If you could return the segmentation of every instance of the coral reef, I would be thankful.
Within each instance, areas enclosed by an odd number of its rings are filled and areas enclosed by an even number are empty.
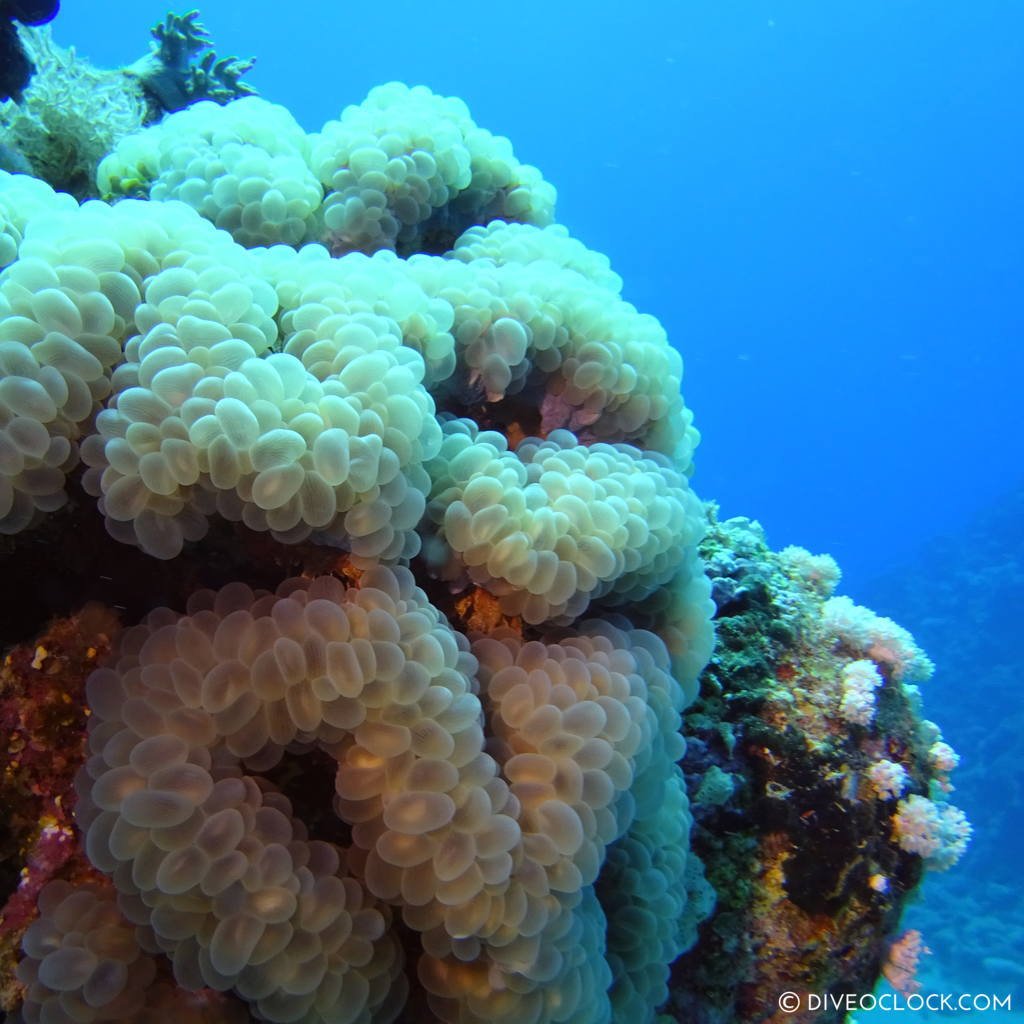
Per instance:
[[[837,566],[793,547],[775,555],[749,521],[711,522],[688,485],[697,435],[681,396],[682,362],[657,322],[621,300],[619,276],[554,221],[554,189],[472,118],[461,101],[391,82],[308,137],[284,109],[254,97],[198,104],[113,140],[97,174],[107,201],[78,203],[35,178],[0,172],[0,544],[7,580],[25,596],[0,631],[17,644],[4,667],[0,720],[10,751],[2,854],[13,863],[0,933],[5,1006],[30,1022],[165,1019],[474,1024],[639,1021],[755,1021],[783,987],[868,988],[883,968],[906,896],[929,866],[949,867],[966,838],[966,825],[946,800],[955,753],[918,713],[918,687],[932,667],[906,630],[832,594]],[[154,53],[181,76],[206,42],[193,14],[164,24]],[[913,831],[910,818],[927,806],[939,831]],[[178,101],[158,75],[149,86],[164,104]]]
[[[11,22],[9,46],[15,46],[34,73],[27,88],[13,91],[11,100],[0,103],[0,165],[4,170],[34,175],[81,200],[99,195],[95,179],[96,167],[122,138],[161,118],[165,113],[205,99],[220,103],[255,91],[239,79],[253,62],[216,58],[207,35],[193,12],[184,16],[170,15],[152,30],[154,42],[150,53],[125,69],[99,69],[53,41],[48,27],[32,28],[52,17],[56,4],[46,17],[41,7],[37,18],[21,17],[24,25],[16,30]],[[12,5],[16,17],[19,9],[30,6],[22,1]],[[0,50],[5,46],[2,36],[8,29],[0,27]]]
[[[871,991],[897,934],[906,897],[919,884],[925,867],[948,868],[964,847],[952,842],[937,856],[937,843],[913,848],[901,838],[899,796],[907,786],[938,815],[960,821],[962,813],[944,802],[947,777],[931,752],[939,739],[936,726],[919,718],[917,685],[931,665],[907,631],[842,597],[830,597],[839,575],[834,561],[794,548],[771,552],[758,525],[742,518],[716,523],[713,515],[711,529],[700,548],[713,583],[718,641],[696,702],[683,714],[687,751],[682,764],[694,795],[692,843],[718,896],[714,913],[700,928],[700,940],[673,966],[668,1014],[689,1024],[738,1024],[766,1020],[833,1021],[836,1010],[778,1010],[779,993],[865,993]],[[866,713],[850,718],[850,671],[856,678],[870,678],[870,700],[854,702]],[[711,773],[730,776],[731,785],[706,798]]]
[[[663,1010],[675,1020],[747,1021],[781,991],[865,991],[888,962],[904,902],[921,877],[922,857],[902,850],[892,830],[896,801],[875,791],[875,769],[897,765],[915,789],[939,778],[948,764],[932,756],[936,733],[914,715],[914,698],[884,665],[876,720],[852,736],[842,717],[841,669],[862,652],[822,625],[821,610],[836,579],[810,575],[790,557],[773,554],[749,522],[735,521],[713,527],[703,547],[718,604],[719,645],[683,724],[688,748],[683,763],[691,796],[690,812],[678,782],[662,792],[663,815],[656,828],[645,826],[639,803],[630,832],[609,847],[593,888],[609,924],[604,946],[609,973],[592,985],[609,985],[612,1019],[625,1020],[668,998]],[[349,848],[354,836],[318,831],[338,820],[329,811],[334,771],[327,774],[325,803],[315,808],[293,782],[309,790],[318,769],[306,743],[285,756],[286,773],[263,771],[259,788],[235,806],[255,798],[285,814],[285,792],[299,821]],[[512,667],[526,656],[527,647],[481,590],[457,599],[435,590],[457,630],[478,638],[472,650]],[[350,582],[346,598],[331,577],[312,584],[336,595],[329,608],[348,608],[371,579],[342,561],[333,568]],[[12,657],[12,664],[46,666],[58,644],[49,636]],[[703,880],[699,859],[674,853],[688,845],[668,843],[673,826],[685,832],[694,813],[693,847],[705,862],[714,893]],[[411,975],[412,993],[404,1021],[431,1019],[418,980]],[[224,534],[201,542],[188,571],[208,572],[208,552],[224,548]],[[95,543],[115,566],[118,558],[145,559],[99,532]],[[171,602],[183,601],[196,583],[170,574],[162,585]],[[234,602],[267,601],[234,586],[220,597],[222,614]],[[82,732],[80,717],[51,736],[50,742],[73,749],[67,739]],[[113,629],[106,620],[68,623],[66,630],[87,634]],[[166,633],[192,621],[160,612],[151,622]],[[276,550],[314,560],[320,553],[310,544]],[[120,591],[137,573],[130,561],[113,584]],[[189,608],[194,617],[218,601],[212,592]],[[401,921],[395,923],[407,956],[417,953]],[[665,964],[687,947],[666,990]],[[220,570],[225,576],[244,571],[245,555]],[[602,624],[599,631],[624,652],[622,638]],[[562,630],[550,635],[556,651],[573,635]],[[291,595],[309,593],[309,579],[285,588]],[[89,522],[88,505],[61,513]],[[576,908],[586,929],[597,908]],[[475,676],[494,692],[493,668]],[[94,735],[103,736],[108,728],[93,715]],[[143,650],[129,635],[119,648]],[[698,929],[717,895],[715,914]],[[64,661],[50,678],[63,682]],[[326,563],[309,561],[312,572],[322,571]],[[36,872],[37,889],[51,873]],[[664,760],[655,773],[665,785]],[[16,546],[6,564],[20,561]],[[246,632],[236,615],[232,629]],[[268,572],[286,573],[290,562]]]
[[[163,559],[201,557],[212,517],[269,533],[279,545],[329,541],[347,552],[348,588],[330,576],[281,582],[272,594],[239,583],[189,596],[184,619],[162,608],[124,635],[87,687],[90,756],[78,774],[76,819],[89,863],[113,878],[117,905],[145,951],[168,954],[178,984],[233,991],[263,1020],[393,1019],[410,1002],[446,1020],[594,1020],[648,1014],[667,996],[668,965],[694,938],[710,893],[690,852],[678,717],[711,646],[707,585],[696,559],[700,504],[688,492],[689,460],[696,438],[678,392],[681,365],[662,332],[617,297],[618,280],[606,273],[594,284],[577,267],[602,266],[598,256],[570,244],[564,229],[471,236],[476,258],[451,255],[332,257],[326,248],[247,250],[183,203],[155,197],[77,208],[33,179],[3,179],[10,253],[2,278],[4,531],[19,540],[82,488],[99,496],[109,535]],[[427,171],[454,130],[466,143],[456,175],[434,199],[431,185],[406,243],[502,210],[525,181],[493,168],[506,145],[475,129],[459,102],[395,86],[351,113],[325,144],[344,165],[369,151],[369,133],[440,119],[420,135],[409,166]],[[129,930],[98,890],[48,888],[39,896],[45,925],[25,936],[26,1015],[132,1012],[150,967],[126,974],[118,956],[83,952],[74,922],[104,920],[117,936]],[[276,778],[292,759],[317,753],[337,764],[333,799],[313,813],[321,821],[332,806],[347,828],[333,843],[309,836],[306,810]],[[605,442],[583,447],[568,430],[533,438],[514,423],[559,390],[568,416],[586,407],[586,425]],[[659,592],[667,601],[637,613],[671,640],[589,606],[627,609]],[[239,100],[232,114],[197,108],[194,115],[252,129],[256,99]],[[483,591],[457,568],[490,546]],[[608,926],[595,884],[607,859],[609,907],[630,906]],[[431,560],[416,561],[428,496],[439,528],[429,530]],[[548,279],[543,314],[523,284]],[[401,212],[409,188],[381,194],[387,209]],[[498,598],[485,632],[477,630],[489,590]],[[517,296],[495,316],[487,291]],[[634,355],[635,368],[615,368],[617,350]],[[517,442],[477,424],[504,422]],[[230,134],[209,137],[230,152]]]

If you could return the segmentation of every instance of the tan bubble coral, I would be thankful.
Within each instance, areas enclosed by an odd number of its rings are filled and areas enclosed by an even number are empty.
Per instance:
[[[140,1024],[144,1021],[237,1024],[249,1019],[242,1003],[208,989],[192,993],[176,986],[161,968],[160,958],[139,948],[135,927],[121,915],[111,888],[94,883],[72,885],[62,879],[48,884],[39,896],[39,917],[28,927],[23,944],[26,955],[17,968],[17,978],[27,989],[24,1004],[15,1019],[30,1024],[61,1019],[90,1024]]]
[[[581,445],[569,431],[557,430],[544,439],[526,438],[510,452],[504,437],[492,431],[482,432],[468,419],[444,423],[445,439],[437,458],[427,465],[433,482],[428,512],[438,531],[428,554],[436,572],[447,580],[466,576],[498,597],[504,614],[522,616],[527,623],[570,622],[599,597],[617,604],[644,598],[667,582],[692,552],[700,536],[700,507],[684,476],[666,457],[625,444]]]
[[[636,772],[669,779],[667,768],[682,750],[677,731],[682,691],[667,673],[668,655],[656,637],[595,622],[541,643],[498,632],[468,644],[427,601],[407,570],[380,568],[365,572],[358,586],[346,589],[334,578],[289,581],[273,595],[258,595],[239,584],[195,597],[185,618],[161,609],[125,635],[112,665],[89,681],[91,757],[79,779],[79,815],[91,861],[113,877],[123,910],[172,958],[177,978],[186,987],[234,988],[266,1020],[341,1019],[338,1001],[390,1020],[403,998],[400,956],[389,928],[392,904],[424,941],[419,976],[440,1007],[461,1006],[458,1019],[523,1019],[524,1006],[549,1001],[554,987],[585,991],[596,977],[575,948],[584,932],[597,954],[599,909],[588,894],[609,845],[629,829],[645,797],[628,794]],[[336,810],[352,829],[353,844],[343,859],[326,842],[308,841],[286,798],[253,774],[270,768],[295,744],[317,744],[338,761]],[[480,971],[490,977],[496,1003],[473,994]]]
[[[80,458],[111,535],[166,560],[202,538],[215,514],[288,543],[311,537],[346,548],[358,585],[296,579],[265,595],[238,584],[193,598],[184,617],[161,608],[125,636],[114,662],[90,681],[91,758],[80,778],[80,818],[90,859],[113,878],[120,907],[150,952],[168,953],[181,986],[231,989],[265,1020],[392,1020],[405,995],[396,916],[421,937],[418,976],[434,1012],[448,1021],[607,1020],[614,1005],[653,1009],[669,962],[693,937],[647,908],[636,919],[659,936],[649,959],[604,949],[610,926],[593,888],[611,845],[622,897],[633,901],[638,861],[676,918],[703,914],[687,852],[689,820],[678,770],[678,714],[710,649],[708,589],[694,554],[702,517],[686,481],[696,437],[678,391],[682,364],[657,323],[622,301],[607,261],[551,227],[553,189],[513,160],[507,143],[475,128],[461,103],[389,85],[308,144],[329,197],[319,214],[281,208],[283,164],[308,146],[279,107],[265,111],[281,138],[267,136],[257,101],[186,114],[118,150],[151,172],[155,202],[48,206],[10,229],[0,299],[10,304],[5,390],[18,417],[13,442],[34,452],[55,437],[60,464],[29,477],[12,461],[7,486],[43,495],[0,523],[14,533],[63,500],[63,480]],[[337,760],[335,809],[352,832],[347,850],[309,837],[289,802],[264,776],[283,758],[317,748]],[[428,557],[412,566],[459,586],[459,569],[495,592],[512,631],[483,615],[481,601],[452,602],[487,632],[462,638],[418,587],[409,567],[424,538]],[[299,222],[323,230],[329,247],[244,249],[203,215],[246,243],[300,240]],[[609,605],[631,612],[641,600],[641,621],[665,634],[670,646],[624,620],[572,621]],[[514,455],[503,438],[450,424],[466,412],[521,436]],[[444,527],[436,533],[420,522],[429,495]],[[458,541],[461,508],[472,514],[470,546]],[[499,213],[534,225],[484,225]],[[652,862],[651,836],[672,837]]]

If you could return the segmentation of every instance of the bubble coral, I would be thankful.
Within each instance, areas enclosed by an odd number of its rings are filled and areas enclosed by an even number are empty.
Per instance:
[[[669,962],[692,941],[709,892],[688,850],[689,808],[679,769],[679,714],[710,651],[709,594],[696,554],[703,514],[687,483],[696,436],[678,391],[682,365],[658,324],[622,301],[607,261],[551,226],[553,189],[512,159],[510,145],[473,126],[462,102],[392,84],[310,140],[284,110],[250,97],[223,108],[200,104],[122,142],[99,170],[104,189],[144,191],[150,199],[74,205],[36,183],[4,177],[10,257],[0,277],[0,414],[6,437],[0,530],[16,534],[64,502],[80,462],[111,536],[164,560],[189,552],[216,516],[292,545],[310,539],[345,549],[351,578],[292,579],[265,593],[237,583],[191,596],[184,616],[161,608],[122,636],[109,663],[88,680],[89,758],[79,775],[77,815],[89,861],[112,878],[120,911],[147,953],[166,953],[182,988],[230,990],[265,1021],[393,1020],[407,995],[401,935],[419,935],[417,982],[435,1014],[448,1021],[605,1020],[622,1009],[648,1015],[664,997]],[[66,1001],[48,957],[74,962],[74,991],[100,1015],[134,1000],[133,975],[87,962],[72,932],[48,926],[47,949],[27,938],[28,1009]],[[319,751],[336,761],[334,810],[352,834],[343,847],[309,836],[289,797],[270,780],[283,759]],[[472,594],[480,584],[498,596],[499,624],[451,626],[452,602],[426,581]],[[585,424],[592,444],[540,422],[544,394],[557,392],[569,426]],[[42,915],[69,921],[87,895],[51,890]],[[610,929],[605,914],[626,896],[637,908]],[[607,860],[618,882],[600,901],[594,887]],[[450,253],[398,255],[443,240]],[[484,226],[498,213],[535,222]]]
[[[286,109],[251,96],[223,106],[209,100],[172,114],[145,130],[125,136],[99,166],[97,179],[104,196],[179,197],[247,245],[321,240],[335,256],[354,251],[444,252],[466,228],[500,218],[544,226],[553,220],[555,192],[535,168],[516,162],[510,142],[476,126],[459,98],[437,96],[425,87],[394,82],[373,89],[362,104],[350,106],[316,133],[306,136]]]
[[[156,956],[139,949],[135,927],[120,914],[111,888],[92,883],[73,885],[60,880],[47,884],[38,900],[39,917],[28,927],[23,940],[25,955],[16,973],[28,991],[20,1015],[24,1021],[76,1020],[82,1024],[140,1024],[144,1021],[182,1021],[186,1024],[241,1024],[247,1018],[241,1005],[229,1003],[214,991],[188,993],[160,974],[160,962]]]
[[[114,888],[50,884],[24,944],[25,1019],[128,1020],[144,1006],[203,1015],[153,966],[169,962],[181,990],[225,992],[220,1009],[282,1024],[395,1021],[406,1003],[449,1024],[649,1021],[668,995],[669,965],[691,944],[714,899],[691,847],[680,719],[712,650],[710,586],[698,554],[706,514],[688,486],[697,435],[680,393],[682,363],[658,322],[625,302],[610,264],[554,223],[554,189],[514,157],[509,142],[475,126],[462,101],[391,82],[308,137],[285,110],[250,96],[223,107],[201,103],[120,141],[98,170],[108,202],[76,203],[28,178],[0,175],[0,533],[19,535],[81,491],[95,498],[110,539],[188,566],[253,533],[269,534],[272,567],[297,564],[264,591],[237,580],[191,594],[182,613],[159,606],[123,635],[87,685],[89,756],[77,777],[76,818],[88,858]],[[923,656],[897,627],[833,600],[824,625],[831,643],[915,679]],[[281,771],[321,759],[332,763],[335,839],[312,833]],[[340,549],[331,576],[307,553],[314,544]],[[831,577],[819,560],[807,578]]]
[[[528,643],[509,630],[466,640],[434,609],[407,569],[376,567],[347,589],[333,577],[286,582],[273,594],[255,594],[241,583],[193,597],[185,618],[160,610],[124,635],[110,667],[94,673],[88,684],[91,756],[80,776],[77,815],[91,863],[113,877],[122,910],[173,961],[176,979],[186,988],[234,989],[266,1020],[393,1018],[405,995],[390,906],[397,906],[406,925],[422,933],[421,980],[446,1020],[556,1020],[569,991],[601,1017],[603,971],[592,963],[604,930],[602,910],[586,892],[596,881],[608,847],[629,832],[635,844],[667,817],[676,833],[658,877],[674,892],[673,922],[685,919],[686,798],[672,764],[683,750],[678,725],[683,691],[667,672],[668,654],[654,635],[595,621]],[[308,840],[286,797],[261,780],[289,748],[317,745],[337,760],[335,810],[352,828],[352,845],[344,859],[327,843]],[[678,924],[672,925],[655,960],[662,969],[682,949]]]
[[[442,578],[457,579],[460,572],[498,596],[504,613],[522,616],[526,622],[571,621],[595,598],[606,597],[617,603],[645,596],[672,577],[686,549],[699,541],[699,506],[681,472],[659,452],[641,452],[629,444],[582,446],[568,430],[553,431],[545,440],[526,439],[511,453],[504,437],[496,432],[479,433],[471,421],[462,420],[445,423],[445,440],[437,457],[427,465],[432,481],[430,515],[439,528],[433,557]],[[680,529],[680,524],[693,524],[693,530]]]

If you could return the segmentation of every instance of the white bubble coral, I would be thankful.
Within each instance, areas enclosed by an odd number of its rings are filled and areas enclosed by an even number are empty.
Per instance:
[[[504,437],[494,432],[478,432],[472,421],[458,420],[445,423],[445,441],[437,458],[427,465],[433,482],[428,510],[444,546],[433,545],[431,555],[446,577],[455,578],[463,569],[470,579],[498,596],[505,614],[521,616],[529,623],[572,620],[599,596],[614,601],[639,600],[669,579],[702,535],[702,512],[684,477],[665,457],[624,444],[583,446],[567,431],[554,431],[545,441],[528,437],[511,453]]]
[[[194,597],[184,618],[161,608],[123,636],[111,666],[97,671],[88,681],[90,758],[78,779],[78,816],[91,862],[114,878],[123,910],[171,957],[181,985],[233,989],[266,1020],[334,1020],[370,1009],[386,1020],[402,1000],[401,961],[388,905],[399,906],[405,923],[422,934],[421,978],[448,1021],[556,1019],[559,999],[604,1000],[592,983],[603,975],[580,950],[600,953],[599,911],[590,892],[609,845],[634,823],[661,813],[670,766],[683,753],[678,727],[683,691],[669,673],[665,647],[654,635],[595,622],[530,643],[499,631],[468,645],[429,603],[408,570],[377,567],[349,590],[333,578],[288,581],[274,594],[255,594],[241,583]],[[272,768],[292,744],[317,745],[337,760],[335,810],[352,828],[352,845],[343,862],[330,844],[308,840],[287,799],[254,774]],[[682,790],[671,844],[672,878],[685,866],[689,834]],[[481,978],[488,978],[492,996],[480,995]]]
[[[369,253],[385,247],[403,253],[430,248],[431,233],[452,240],[471,225],[501,218],[544,225],[552,221],[555,192],[534,167],[518,164],[509,141],[476,126],[460,98],[435,96],[427,87],[392,82],[372,89],[362,104],[346,107],[339,120],[329,121],[310,140],[309,166],[327,191],[319,216],[322,227],[320,239],[335,253],[357,250]]]
[[[321,202],[323,191],[307,164],[309,140],[287,109],[251,95],[224,105],[206,100],[171,114],[156,124],[120,139],[113,152],[101,161],[96,175],[101,192],[108,197],[147,195],[154,200],[180,199],[244,245],[303,242],[309,233],[311,217]]]
[[[561,448],[579,488],[595,472],[599,538],[584,538],[579,514],[562,545],[554,615],[575,614],[594,593],[634,599],[666,579],[697,518],[683,481],[697,437],[678,390],[682,364],[657,321],[621,301],[606,259],[574,242],[563,229],[505,225],[467,236],[448,257],[349,254],[333,260],[322,246],[247,251],[201,216],[200,178],[223,198],[226,160],[247,139],[271,152],[303,148],[301,132],[285,111],[251,97],[224,108],[200,104],[123,143],[104,174],[145,178],[162,202],[87,203],[81,208],[8,175],[0,179],[3,258],[11,261],[0,275],[0,368],[0,531],[15,533],[64,502],[65,476],[82,458],[85,490],[97,497],[111,535],[166,560],[203,536],[214,514],[293,543],[314,535],[349,550],[360,565],[410,558],[420,549],[417,529],[431,483],[425,466],[442,443],[433,400],[472,407],[478,386],[492,403],[520,394],[540,407],[542,425],[574,426],[588,439],[636,443],[629,449],[551,440],[520,447],[517,460],[543,483],[562,462],[548,449]],[[491,137],[463,124],[460,103],[396,87],[371,100],[369,120],[384,125],[436,107],[448,131],[465,132],[471,184],[445,201],[481,211],[500,193],[511,202],[519,187],[485,155]],[[535,558],[551,570],[551,553],[541,547],[490,576],[513,587]],[[242,202],[262,207],[276,186],[255,172],[238,185]],[[239,228],[225,223],[245,243],[285,236]],[[533,600],[530,621],[551,617]],[[664,512],[688,525],[667,529]]]
[[[545,228],[496,222],[485,228],[472,228],[459,239],[447,261],[410,260],[409,274],[424,281],[436,276],[455,307],[454,333],[468,371],[468,385],[480,382],[490,402],[543,381],[544,394],[540,401],[542,432],[568,427],[587,439],[611,442],[630,441],[668,455],[687,472],[699,436],[691,425],[692,417],[681,402],[682,359],[655,318],[642,314],[619,296],[620,279],[609,270],[607,259],[568,237],[564,228],[555,224]],[[471,273],[459,269],[455,261],[465,261]]]
[[[77,205],[72,197],[64,193],[56,192],[45,182],[25,174],[12,174],[0,169],[0,270],[14,261],[28,221],[36,214],[49,209],[74,209]]]
[[[410,556],[419,544],[413,529],[422,514],[428,482],[418,463],[440,439],[431,401],[422,386],[423,360],[379,317],[377,334],[358,323],[345,335],[339,356],[321,382],[294,355],[268,352],[278,336],[276,292],[248,253],[181,204],[125,201],[112,208],[96,201],[80,209],[42,214],[32,220],[16,261],[0,274],[0,531],[15,532],[63,502],[64,474],[78,461],[78,439],[95,414],[95,431],[82,442],[85,489],[98,497],[111,534],[164,559],[205,534],[208,516],[216,513],[287,540],[301,539],[318,529],[362,558]]]
[[[38,897],[39,917],[27,928],[22,943],[25,957],[17,966],[16,977],[26,988],[25,1002],[16,1018],[27,1022],[73,1020],[82,1024],[174,1024],[201,1024],[214,1018],[224,1024],[241,1024],[249,1019],[243,1003],[208,989],[192,993],[176,986],[154,951],[140,950],[136,927],[121,915],[112,890],[91,884],[74,886],[63,880],[48,882]]]

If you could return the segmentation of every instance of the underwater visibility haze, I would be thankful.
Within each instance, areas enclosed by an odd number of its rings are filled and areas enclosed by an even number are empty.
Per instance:
[[[162,0],[125,4],[0,0],[0,281],[0,575],[0,1012],[25,1022],[175,1021],[802,1024],[989,1011],[1013,1019],[1024,1007],[1024,803],[1018,622],[1024,611],[1024,461],[1020,430],[1024,9],[1006,0],[929,4],[913,0],[588,3],[299,5],[209,0],[199,12],[169,11]]]

